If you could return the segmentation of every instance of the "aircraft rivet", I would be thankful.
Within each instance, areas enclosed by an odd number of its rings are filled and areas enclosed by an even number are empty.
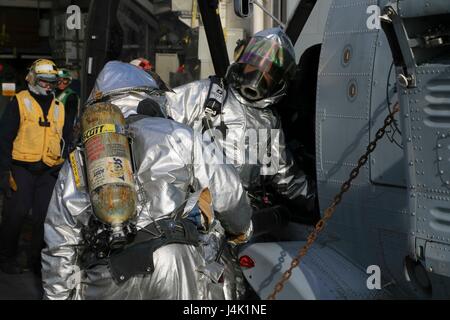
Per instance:
[[[438,160],[441,161],[444,159],[441,157],[439,157]]]

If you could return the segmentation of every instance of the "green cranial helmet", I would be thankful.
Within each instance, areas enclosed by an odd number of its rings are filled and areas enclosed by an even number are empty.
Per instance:
[[[58,78],[61,79],[70,79],[68,80],[72,81],[72,76],[69,70],[62,68],[58,70]]]

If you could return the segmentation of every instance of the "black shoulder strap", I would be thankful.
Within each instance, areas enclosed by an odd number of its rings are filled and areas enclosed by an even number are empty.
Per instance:
[[[216,76],[210,76],[210,85],[208,95],[205,101],[204,107],[205,115],[202,120],[202,127],[203,125],[202,133],[208,130],[212,129],[212,122],[211,117],[215,117],[221,114],[223,105],[227,95],[224,79]],[[220,127],[223,137],[225,137],[226,133],[226,127],[222,119]]]
[[[219,77],[215,76],[210,76],[210,85],[208,95],[204,105],[204,109],[209,115],[214,117],[221,113],[223,104],[225,100],[226,90],[223,79]]]

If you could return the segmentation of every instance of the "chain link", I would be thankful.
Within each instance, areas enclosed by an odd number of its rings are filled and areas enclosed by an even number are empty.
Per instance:
[[[379,140],[381,140],[385,134],[387,129],[394,121],[394,115],[400,111],[400,104],[397,102],[392,111],[386,118],[384,122],[384,126],[377,131],[375,138],[368,146],[365,153],[358,161],[357,167],[352,170],[347,181],[342,184],[340,192],[335,196],[332,203],[324,212],[324,216],[316,225],[314,230],[310,234],[307,239],[307,243],[300,249],[296,257],[292,260],[291,265],[287,271],[283,275],[280,281],[276,285],[273,292],[268,297],[269,300],[275,300],[277,294],[283,290],[285,284],[291,276],[294,268],[295,268],[299,265],[301,260],[307,253],[310,248],[317,238],[319,234],[333,215],[337,206],[341,203],[343,196],[350,188],[352,183],[358,176],[361,168],[365,165],[369,158],[369,156],[375,149]]]

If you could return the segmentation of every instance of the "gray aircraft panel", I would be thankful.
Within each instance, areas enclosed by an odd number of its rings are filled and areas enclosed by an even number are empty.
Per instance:
[[[434,65],[424,65],[417,68],[417,75],[418,87],[406,90],[401,90],[403,124],[408,135],[404,137],[404,142],[408,148],[409,188],[410,210],[415,213],[414,221],[416,237],[416,253],[420,258],[424,259],[427,266],[436,262],[435,253],[426,252],[430,246],[439,246],[439,243],[450,244],[450,180],[446,176],[450,170],[449,165],[449,155],[450,141],[447,137],[450,130],[450,120],[448,109],[450,102],[450,69],[448,65],[438,64]],[[449,275],[446,270],[450,268],[450,260],[443,259],[439,264],[439,268],[435,267],[432,272]],[[426,241],[425,252],[421,255],[418,243],[419,239]]]
[[[373,83],[382,83],[381,78],[386,82],[392,57],[383,52],[378,58],[380,48],[387,49],[379,46],[378,30],[368,30],[366,25],[367,7],[377,2],[371,1],[352,2],[336,0],[332,6],[328,20],[320,61],[317,100],[317,165],[320,208],[322,212],[340,190],[340,182],[347,178],[359,158],[365,151],[367,146],[387,114],[387,107],[383,108],[379,105],[386,102],[386,94],[382,84],[378,87]],[[327,234],[332,234],[336,240],[328,243],[350,260],[366,269],[370,265],[379,265],[388,284],[395,278],[397,283],[388,285],[395,291],[404,292],[407,286],[402,275],[403,258],[408,255],[411,218],[408,209],[408,201],[406,189],[374,185],[369,178],[373,162],[361,169],[361,176],[347,194],[327,227]],[[381,144],[373,159],[384,163],[378,167],[377,175],[391,176],[390,181],[401,179],[401,174],[396,175],[395,170],[404,163],[401,152],[386,157],[386,152],[392,152],[388,141]],[[356,78],[358,85],[358,95],[355,100],[349,99],[348,82]],[[342,63],[345,48],[352,48],[352,58],[347,65]],[[376,69],[372,80],[372,74],[375,63],[381,64],[387,56],[388,62],[378,71]],[[341,17],[361,17],[353,19],[345,19]],[[368,120],[375,116],[373,123]]]
[[[369,6],[378,4],[376,0],[361,0],[357,1],[353,0],[335,0],[332,5],[328,16],[326,29],[325,32],[325,36],[334,36],[348,33],[352,34],[365,33],[371,33],[375,31],[369,30],[366,23],[367,19],[366,11]]]
[[[391,15],[393,28],[392,41],[398,43],[398,64],[396,71],[398,78],[406,81],[398,81],[398,87],[401,110],[402,137],[407,163],[407,179],[409,206],[411,214],[411,255],[426,267],[429,275],[450,275],[450,260],[446,253],[450,248],[448,244],[450,240],[450,179],[446,180],[446,173],[449,169],[449,159],[447,155],[450,141],[447,137],[450,127],[450,61],[448,60],[449,46],[448,42],[450,2],[441,0],[427,1],[426,0],[392,2],[392,8],[396,11],[396,4],[399,4],[399,15],[409,19],[398,19],[395,14]]]
[[[299,61],[301,56],[305,50],[315,45],[323,43],[324,30],[327,19],[326,19],[333,0],[319,0],[316,4],[298,40],[295,44],[295,50],[297,59],[297,63]],[[287,5],[287,12],[293,12],[292,8],[296,7],[298,3],[298,0],[290,0],[286,1]],[[291,11],[288,10],[291,8]]]
[[[345,70],[341,69],[340,72],[329,72],[328,66],[324,64],[324,70],[319,75],[319,85],[322,87],[333,87],[333,90],[326,90],[320,91],[320,100],[323,104],[321,110],[325,116],[331,116],[354,119],[360,119],[366,122],[369,120],[370,97],[372,80],[371,72],[366,72],[370,70],[365,67],[359,68],[354,64],[354,69],[363,72],[355,72],[351,70]],[[330,69],[335,69],[335,64],[330,64]],[[329,51],[328,47],[324,47],[325,54]],[[335,62],[340,58],[327,60]],[[355,64],[361,61],[355,60]],[[352,42],[349,38],[347,43]],[[345,107],[341,106],[344,101]],[[323,57],[322,61],[326,61]]]
[[[367,186],[365,187],[355,187],[344,196],[341,204],[329,224],[338,223],[344,224],[352,227],[356,229],[362,229],[364,233],[368,229],[376,228],[407,233],[409,229],[408,222],[410,218],[410,214],[405,205],[399,206],[398,198],[404,198],[405,192],[400,189],[395,189],[387,187],[373,187]],[[324,185],[320,185],[323,196],[322,209],[323,209],[332,202],[332,198],[335,194],[338,186],[328,183]],[[352,234],[343,233],[342,237],[352,238]],[[406,203],[406,198],[403,202]],[[359,209],[358,213],[355,212]]]
[[[398,96],[396,88],[396,75],[391,52],[385,35],[382,31],[378,33],[377,48],[377,52],[374,63],[373,72],[373,81],[371,101],[371,128],[370,135],[372,140],[375,137],[376,133],[383,125],[384,120],[389,112],[388,101],[391,108],[398,100]],[[395,115],[396,122],[387,129],[386,138],[379,142],[377,147],[370,157],[370,168],[371,180],[375,183],[383,184],[401,187],[406,187],[406,160],[404,154],[399,115]]]
[[[446,13],[450,13],[450,8],[448,4],[448,0],[420,1],[408,1],[408,3],[404,3],[404,0],[399,2],[399,11],[402,17],[420,17],[426,15],[426,16]]]
[[[395,117],[402,126],[390,128],[346,194],[320,236],[293,275],[285,289],[278,297],[282,299],[292,299],[297,297],[326,299],[333,298],[364,297],[367,290],[361,286],[363,279],[367,279],[366,269],[370,266],[380,266],[383,290],[366,298],[389,297],[436,298],[449,296],[450,291],[450,86],[449,47],[441,44],[448,42],[448,18],[441,16],[422,21],[420,16],[427,13],[443,13],[450,8],[450,2],[441,0],[390,1],[393,6],[399,3],[406,14],[419,17],[407,21],[406,31],[417,39],[400,39],[401,52],[411,55],[405,58],[406,68],[393,68],[389,76],[392,59],[391,49],[382,30],[370,30],[366,23],[371,13],[366,10],[373,4],[386,5],[388,0],[372,1],[334,0],[329,12],[323,39],[318,76],[316,114],[316,161],[318,194],[321,213],[329,206],[361,156],[388,114],[388,99],[393,104],[399,99],[402,112]],[[307,232],[291,226],[284,237],[301,242],[250,245],[244,252],[255,255],[258,267],[245,273],[251,284],[264,298],[304,242]],[[397,81],[397,94],[393,85],[387,88],[388,76],[392,84],[397,78],[398,72],[412,72],[417,82],[412,89],[402,89]],[[395,19],[395,32],[402,32],[398,25]],[[437,29],[428,27],[433,24],[440,25]],[[437,32],[430,38],[427,34]]]
[[[448,277],[450,277],[450,266],[448,262],[450,259],[450,246],[445,244],[431,242],[427,242],[426,246],[425,253],[426,268],[434,273]]]
[[[407,255],[409,247],[409,230],[410,214],[406,207],[405,191],[401,189],[377,186],[354,189],[344,196],[343,204],[339,208],[329,222],[326,229],[327,238],[334,239],[326,244],[334,247],[351,261],[366,268],[371,265],[380,265],[382,275],[387,284],[395,279],[397,290],[405,291],[408,286],[405,282],[403,271],[403,259]],[[339,189],[328,183],[322,190],[321,205],[325,206],[331,203],[331,198]],[[398,199],[404,199],[403,206],[395,207],[403,203]]]
[[[416,229],[415,231],[418,237],[424,237],[427,239],[446,243],[450,243],[450,206],[449,208],[450,197],[437,196],[433,196],[428,193],[418,193],[414,195],[417,197],[416,214]]]
[[[372,78],[371,74],[376,40],[376,32],[367,33],[365,15],[361,15],[361,11],[365,12],[368,5],[373,4],[373,1],[353,2],[335,1],[331,7],[327,21],[319,68],[316,113],[317,111],[317,172],[319,181],[327,180],[332,183],[341,183],[348,178],[348,173],[365,150],[365,146],[369,143],[368,125],[370,106],[370,95]],[[368,182],[369,176],[368,165],[361,172],[361,176],[355,181],[355,185],[360,185]],[[354,19],[342,19],[343,15],[355,17]]]
[[[284,290],[276,297],[281,300],[306,299],[342,299],[378,299],[391,297],[390,291],[384,290],[368,290],[367,285],[367,274],[331,248],[324,246],[315,246],[310,251],[300,266],[293,271],[291,280],[286,284]],[[270,294],[276,283],[281,277],[281,270],[286,270],[298,248],[305,244],[304,242],[286,242],[282,243],[261,243],[253,244],[244,249],[240,255],[249,255],[255,262],[255,268],[243,270],[245,275],[258,295],[265,298]],[[272,261],[278,262],[274,267]]]
[[[408,116],[409,130],[412,134],[406,138],[412,140],[407,142],[412,148],[413,153],[409,169],[414,171],[414,185],[421,190],[430,188],[446,194],[450,194],[450,176],[447,180],[446,176],[450,173],[448,166],[449,159],[448,156],[449,140],[447,136],[450,131],[450,115],[447,109],[450,102],[450,69],[438,71],[435,67],[419,67],[417,71],[419,77],[422,84],[419,88],[415,89],[408,93],[408,112],[403,115]]]
[[[366,148],[363,146],[368,144],[368,136],[360,134],[368,129],[367,126],[368,121],[357,119],[350,119],[342,117],[325,115],[320,120],[320,125],[317,144],[320,150],[319,166],[317,171],[318,181],[322,181],[326,180],[335,183],[342,183],[348,179],[349,173],[356,164],[358,157],[364,153]],[[368,182],[369,178],[369,173],[367,166],[361,169],[361,174],[355,181],[355,185],[360,185]]]
[[[377,36],[377,32],[362,32],[358,33],[349,31],[348,32],[336,33],[327,33],[323,39],[330,45],[330,49],[326,51],[322,57],[324,64],[328,61],[333,60],[333,64],[326,64],[326,71],[321,69],[320,68],[319,73],[326,73],[337,76],[343,75],[347,75],[351,73],[362,74],[367,76],[371,76],[373,64],[374,47]],[[351,62],[357,61],[359,65]],[[351,41],[353,45],[349,45]],[[371,45],[367,43],[371,41]]]

